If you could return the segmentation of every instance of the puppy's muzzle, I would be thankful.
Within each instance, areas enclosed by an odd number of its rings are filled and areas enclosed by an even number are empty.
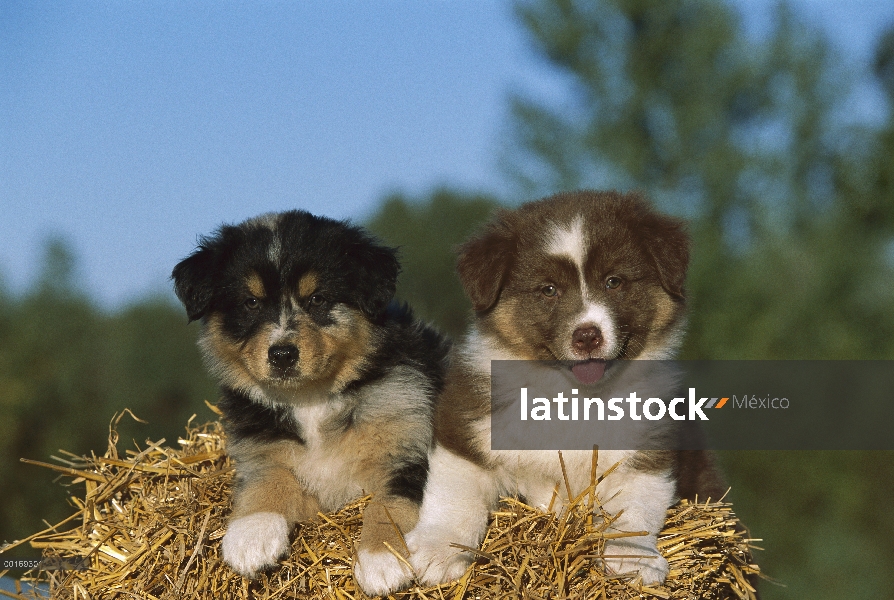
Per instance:
[[[598,349],[603,344],[604,340],[600,329],[594,326],[577,328],[573,333],[572,338],[572,345],[574,350],[581,355],[588,355],[593,351]]]
[[[287,345],[281,345],[271,346],[268,351],[268,360],[271,366],[278,372],[283,374],[294,366],[298,359],[299,353],[298,348],[293,345],[289,344]]]

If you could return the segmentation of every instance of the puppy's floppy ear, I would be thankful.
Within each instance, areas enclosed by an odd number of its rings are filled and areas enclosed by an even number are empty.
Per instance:
[[[486,311],[496,303],[513,262],[517,243],[515,234],[508,222],[508,212],[500,212],[494,221],[485,226],[483,231],[460,246],[457,264],[457,270],[460,281],[476,312]]]
[[[197,251],[176,265],[171,275],[174,285],[176,295],[184,305],[190,322],[203,317],[208,311],[213,294],[215,277],[218,263],[217,257],[218,253],[213,240],[203,238]]]
[[[362,312],[372,319],[379,318],[395,294],[397,277],[400,270],[400,266],[396,256],[396,250],[391,248],[380,245],[365,235],[363,240],[350,246],[348,254],[356,270],[356,284],[355,291],[357,304]]]
[[[650,211],[644,218],[640,224],[645,245],[657,270],[662,287],[671,295],[680,299],[685,299],[684,285],[688,267],[690,250],[690,240],[686,230],[685,224],[682,220]]]

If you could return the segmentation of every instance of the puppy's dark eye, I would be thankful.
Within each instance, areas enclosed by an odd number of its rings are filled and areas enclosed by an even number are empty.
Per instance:
[[[606,279],[605,286],[609,289],[613,289],[618,288],[622,284],[623,280],[619,277],[615,276],[611,276]]]
[[[252,310],[259,308],[260,304],[259,300],[254,297],[249,297],[245,300],[244,305],[245,307]]]
[[[315,295],[311,296],[309,301],[310,305],[315,307],[322,306],[326,301],[325,297],[316,293]]]
[[[545,296],[550,297],[554,297],[558,295],[559,291],[557,287],[550,284],[551,285],[546,285],[541,288],[541,293]]]

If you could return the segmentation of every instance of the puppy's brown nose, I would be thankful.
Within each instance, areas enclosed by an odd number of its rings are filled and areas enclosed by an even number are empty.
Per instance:
[[[288,345],[278,345],[270,347],[268,351],[268,360],[272,366],[283,371],[293,366],[298,358],[299,352],[296,346],[290,344]]]
[[[602,345],[603,339],[601,332],[597,327],[592,326],[575,329],[572,338],[572,343],[575,350],[581,353],[589,353]]]

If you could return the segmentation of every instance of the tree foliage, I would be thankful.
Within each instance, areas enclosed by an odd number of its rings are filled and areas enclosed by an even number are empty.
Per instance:
[[[465,332],[471,307],[454,273],[455,257],[454,248],[472,234],[476,228],[489,218],[498,203],[493,199],[485,196],[440,189],[425,198],[411,198],[398,194],[386,198],[366,226],[386,243],[399,248],[402,272],[398,282],[397,296],[412,306],[417,315],[436,324],[441,330],[455,337]]]
[[[111,416],[127,408],[149,423],[143,425],[128,419],[121,421],[121,452],[145,440],[165,437],[173,444],[189,416],[199,412],[204,419],[212,417],[202,400],[216,400],[216,390],[205,374],[195,342],[196,326],[187,327],[182,310],[166,299],[149,298],[110,314],[99,309],[76,285],[77,260],[63,240],[51,240],[46,247],[42,272],[30,291],[20,297],[0,294],[0,457],[0,480],[4,492],[0,504],[0,540],[12,540],[44,528],[43,520],[54,522],[69,515],[63,491],[50,482],[55,478],[51,471],[18,462],[18,457],[47,461],[51,455],[65,457],[60,450],[81,454],[106,448]]]

